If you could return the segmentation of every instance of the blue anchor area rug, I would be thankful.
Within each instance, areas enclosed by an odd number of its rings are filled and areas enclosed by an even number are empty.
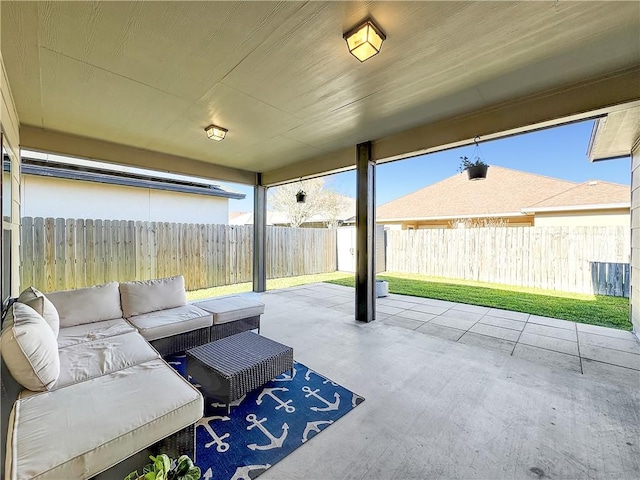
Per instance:
[[[277,377],[263,386],[232,403],[231,413],[227,414],[227,407],[210,398],[205,398],[205,416],[196,425],[196,465],[200,467],[203,480],[252,480],[329,426],[364,401],[364,398],[333,382],[295,360],[293,378],[288,372]],[[164,359],[186,378],[186,355],[174,355]],[[187,378],[197,387],[197,378]]]

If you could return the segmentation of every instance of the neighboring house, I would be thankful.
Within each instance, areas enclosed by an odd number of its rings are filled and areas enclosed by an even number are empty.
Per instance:
[[[522,210],[523,214],[534,214],[535,226],[621,226],[630,227],[630,190],[628,186],[593,180],[578,185],[555,196],[546,199]]]
[[[355,221],[356,201],[353,197],[342,196],[345,205],[342,211],[338,214],[337,218],[329,218],[324,214],[315,215],[301,225],[304,228],[325,228],[337,220],[337,226],[353,225]],[[289,226],[290,222],[287,215],[283,212],[267,210],[266,225],[279,226]],[[229,217],[229,225],[253,225],[253,212],[230,212]]]
[[[47,217],[147,221],[182,223],[196,223],[227,224],[230,199],[243,199],[245,195],[204,180],[148,172],[138,169],[128,169],[134,171],[124,171],[102,165],[98,167],[88,166],[88,162],[71,164],[36,158],[22,158],[21,208],[23,217]]]
[[[486,180],[468,181],[465,171],[434,184],[380,206],[377,210],[377,222],[392,228],[412,229],[417,228],[453,228],[471,225],[536,226],[564,225],[585,226],[630,226],[630,187],[596,180],[580,184],[573,182],[491,165]]]

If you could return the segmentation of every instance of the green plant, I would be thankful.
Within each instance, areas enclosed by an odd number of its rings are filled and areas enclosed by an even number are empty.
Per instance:
[[[484,162],[482,161],[480,157],[475,157],[474,161],[470,160],[467,156],[463,156],[459,158],[461,159],[460,169],[460,173],[468,169],[473,167],[484,166],[489,166]]]
[[[181,456],[176,460],[172,460],[167,454],[161,454],[155,457],[150,455],[151,463],[146,465],[142,471],[142,475],[139,475],[137,471],[132,472],[123,480],[199,480],[201,476],[200,468],[194,465],[192,460],[186,455]]]

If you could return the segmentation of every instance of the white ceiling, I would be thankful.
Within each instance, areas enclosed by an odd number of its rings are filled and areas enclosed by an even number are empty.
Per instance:
[[[363,142],[598,75],[640,64],[640,2],[91,2],[10,2],[2,0],[2,52],[21,124],[256,172],[276,170]],[[349,54],[341,34],[370,14],[388,35],[380,54],[362,64]],[[211,123],[230,129],[224,142],[210,142],[203,129]]]

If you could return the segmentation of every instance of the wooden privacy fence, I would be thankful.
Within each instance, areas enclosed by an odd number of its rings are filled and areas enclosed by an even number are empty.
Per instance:
[[[609,295],[628,296],[629,288],[628,266],[630,250],[630,229],[622,227],[491,227],[463,229],[436,229],[387,231],[387,271],[416,273],[430,276],[463,279],[580,293],[600,293]]]
[[[252,281],[253,227],[205,224],[184,224],[155,222],[38,218],[24,217],[22,221],[21,280],[23,286],[31,285],[44,292],[88,286],[113,281],[143,280],[184,274],[187,290]],[[266,243],[267,247],[266,269],[268,278],[274,278],[336,271],[336,234],[334,229],[317,229],[277,227],[267,227]]]

